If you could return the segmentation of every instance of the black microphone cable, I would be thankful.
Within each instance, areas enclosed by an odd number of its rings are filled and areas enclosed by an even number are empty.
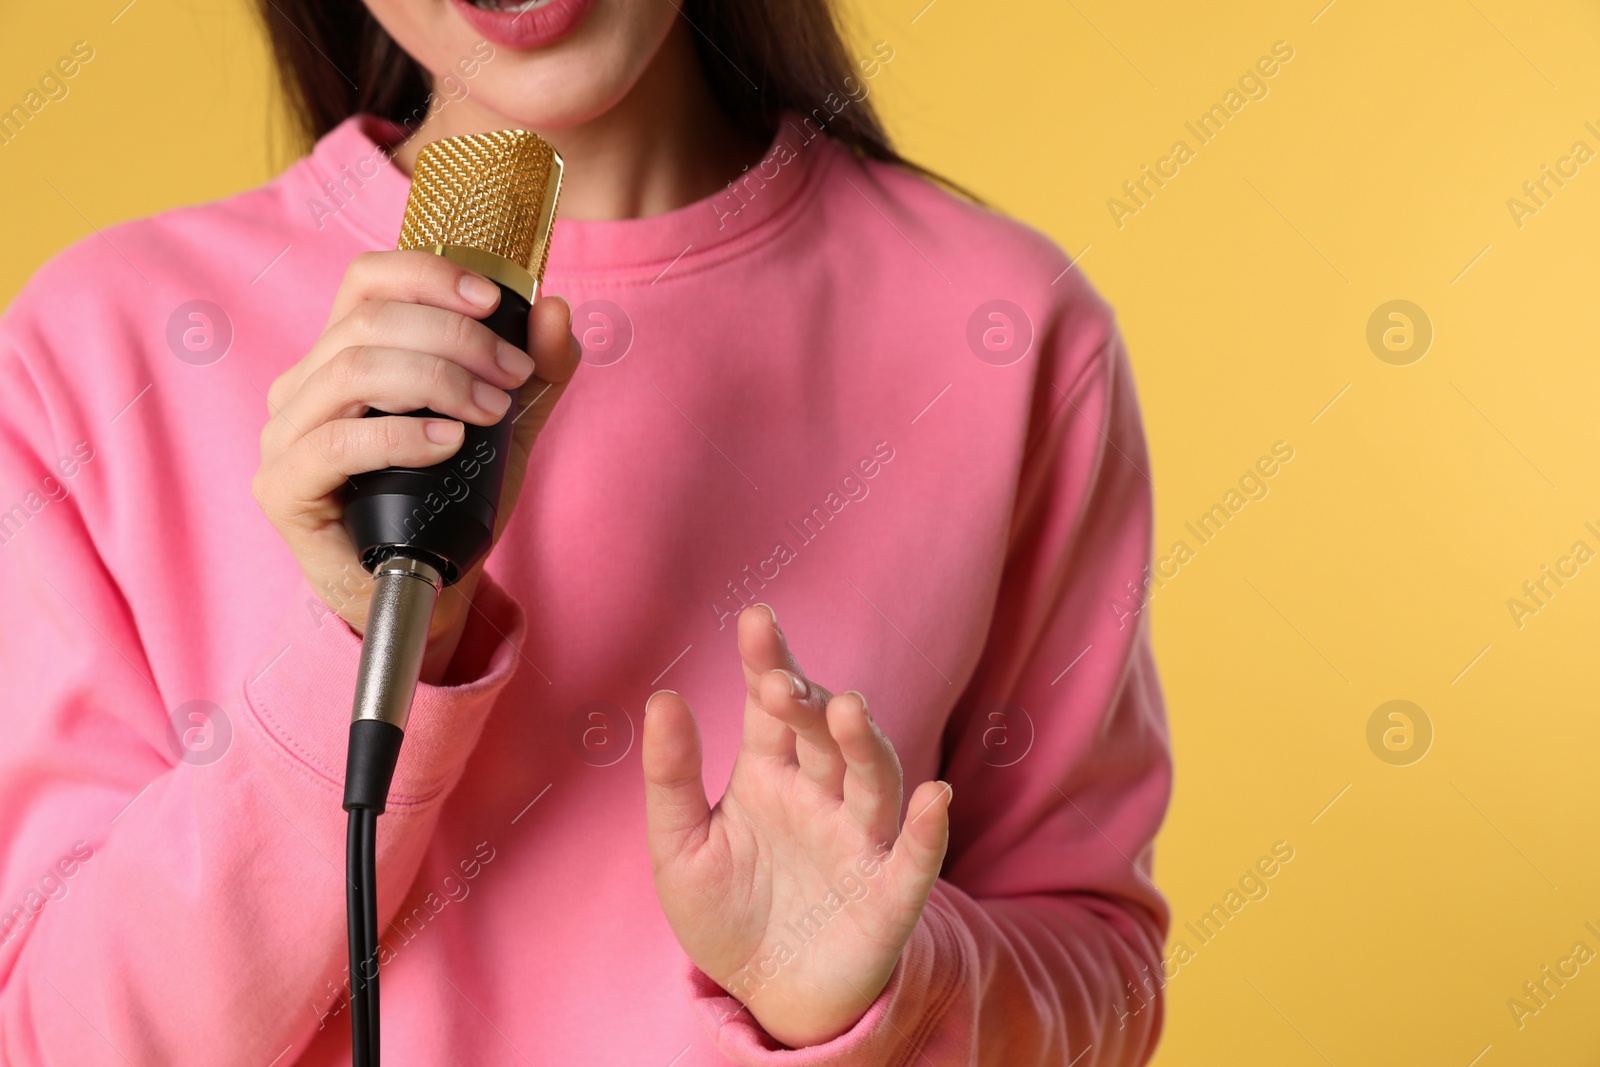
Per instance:
[[[348,748],[344,807],[348,812],[346,863],[347,931],[349,946],[353,1067],[375,1067],[379,1062],[379,949],[376,860],[377,815],[383,814],[420,672],[434,608],[443,583],[440,571],[426,561],[395,555],[377,565],[359,669]]]
[[[376,927],[376,896],[374,882],[367,876],[375,867],[375,813],[358,807],[349,811],[347,835],[347,898],[351,1020],[354,1067],[368,1067],[378,1060],[377,1008],[378,988],[374,932]]]

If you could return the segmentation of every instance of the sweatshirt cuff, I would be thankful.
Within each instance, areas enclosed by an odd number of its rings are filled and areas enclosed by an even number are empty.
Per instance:
[[[303,577],[293,600],[280,619],[268,651],[251,669],[244,687],[245,702],[263,732],[290,759],[337,791],[343,790],[350,718],[362,641],[344,621],[327,609]],[[458,655],[471,652],[471,661],[488,665],[477,677],[453,685],[418,683],[389,797],[389,809],[422,806],[438,798],[452,788],[476,742],[490,710],[516,670],[527,623],[520,605],[487,572],[480,577]]]
[[[743,1004],[690,962],[686,976],[691,1007],[723,1056],[743,1067],[890,1067],[912,1063],[950,1007],[966,978],[965,940],[939,904],[937,885],[884,990],[851,1029],[826,1043],[793,1050],[782,1045],[766,1033]]]

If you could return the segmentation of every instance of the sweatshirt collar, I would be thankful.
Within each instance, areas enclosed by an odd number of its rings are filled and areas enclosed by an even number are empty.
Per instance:
[[[815,121],[786,112],[764,158],[716,194],[664,214],[623,220],[574,220],[557,217],[552,238],[549,274],[560,278],[605,274],[610,281],[625,282],[684,275],[724,260],[762,242],[796,215],[821,174],[844,149],[822,133]],[[376,116],[361,114],[349,117],[321,138],[297,168],[308,190],[306,208],[317,230],[340,224],[354,230],[374,248],[394,247],[409,194],[409,179],[390,159],[393,148],[404,140],[404,128]]]

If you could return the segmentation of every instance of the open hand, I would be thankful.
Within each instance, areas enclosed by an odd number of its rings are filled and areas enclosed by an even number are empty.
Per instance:
[[[702,784],[700,734],[687,702],[673,691],[659,691],[647,700],[642,746],[649,844],[658,899],[676,936],[693,963],[739,999],[769,1035],[793,1049],[826,1042],[851,1028],[886,986],[938,876],[948,842],[950,788],[942,782],[924,782],[913,794],[901,826],[902,776],[898,759],[857,692],[834,696],[801,673],[769,607],[748,607],[738,619],[738,646],[746,682],[742,741],[726,792],[712,809]]]

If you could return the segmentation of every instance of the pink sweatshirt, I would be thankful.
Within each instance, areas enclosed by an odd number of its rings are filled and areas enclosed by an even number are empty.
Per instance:
[[[1148,1059],[1159,1032],[1166,905],[1150,879],[1151,847],[1171,790],[1168,736],[1138,596],[1151,538],[1151,481],[1129,366],[1110,310],[1050,240],[893,167],[861,163],[827,139],[786,121],[767,160],[717,197],[645,220],[557,222],[546,287],[573,304],[587,359],[536,446],[522,502],[489,564],[455,669],[461,685],[420,686],[379,839],[384,1053],[389,1064],[714,1065],[1132,1065]],[[0,1040],[7,1064],[348,1064],[341,783],[358,639],[314,594],[250,495],[269,383],[313,345],[351,256],[394,246],[409,184],[378,147],[400,131],[372,118],[348,120],[266,187],[88,236],[43,267],[0,321]],[[732,618],[756,600],[772,604],[804,669],[826,687],[864,691],[913,784],[936,776],[953,783],[952,840],[942,877],[886,989],[853,1029],[821,1047],[782,1049],[682,953],[655,900],[646,846],[638,740],[645,697],[663,686],[682,691],[701,719],[709,794],[723,790],[739,743],[743,684]]]

